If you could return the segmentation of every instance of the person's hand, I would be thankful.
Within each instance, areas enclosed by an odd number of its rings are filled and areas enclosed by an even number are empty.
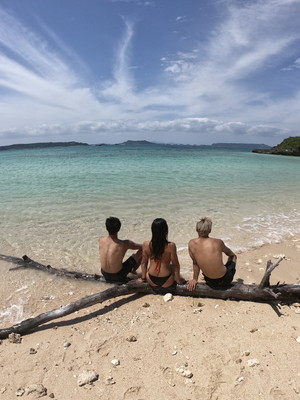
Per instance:
[[[146,279],[143,279],[140,277],[135,281],[141,283],[145,283],[146,281]]]
[[[197,283],[197,281],[193,279],[194,280],[189,280],[188,282],[188,286],[187,286],[189,291],[191,291],[195,290]]]
[[[185,278],[180,277],[179,282],[177,281],[178,284],[184,284],[188,282],[184,279]]]

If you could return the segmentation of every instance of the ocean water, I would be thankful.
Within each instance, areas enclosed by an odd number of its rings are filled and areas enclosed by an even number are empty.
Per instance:
[[[299,187],[300,159],[296,157],[287,157],[256,154],[250,152],[186,146],[134,145],[107,145],[1,151],[0,156],[0,204],[1,226],[0,232],[1,254],[18,257],[26,254],[31,258],[45,264],[93,273],[99,273],[98,237],[106,234],[104,223],[107,216],[118,216],[122,222],[120,237],[140,242],[151,239],[150,227],[154,218],[162,217],[167,220],[169,227],[169,240],[176,242],[180,257],[186,250],[189,239],[196,236],[195,223],[201,216],[208,215],[213,219],[213,230],[211,236],[222,238],[229,247],[236,251],[242,251],[268,243],[277,242],[300,233],[300,192]],[[30,293],[29,286],[39,278],[39,287],[46,291],[50,281],[42,281],[33,271],[28,282],[18,282],[17,293]],[[17,316],[26,304],[25,297],[15,297],[8,302],[9,307],[19,306],[14,310]],[[12,274],[8,279],[12,286],[17,279],[17,274]],[[182,272],[190,270],[190,265],[182,264]]]
[[[119,236],[141,242],[150,238],[150,228],[152,220],[157,217],[164,217],[169,223],[169,239],[176,242],[178,249],[186,248],[189,239],[195,235],[195,223],[200,216],[209,215],[213,220],[213,235],[221,237],[229,246],[238,251],[271,242],[276,242],[300,232],[300,158],[254,154],[250,152],[200,148],[191,146],[175,146],[143,145],[119,146],[90,146],[4,151],[0,153],[1,178],[0,183],[1,243],[13,256],[27,255],[50,260],[53,254],[75,267],[77,261],[86,266],[98,266],[97,238],[105,233],[104,222],[107,216],[119,216],[123,225]]]

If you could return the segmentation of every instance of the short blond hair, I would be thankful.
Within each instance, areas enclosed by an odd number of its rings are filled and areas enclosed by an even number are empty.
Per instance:
[[[199,221],[197,222],[196,226],[196,230],[198,233],[199,237],[207,237],[211,231],[212,227],[212,221],[210,217],[201,217]]]

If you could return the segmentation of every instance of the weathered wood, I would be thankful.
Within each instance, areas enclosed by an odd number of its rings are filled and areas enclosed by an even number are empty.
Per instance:
[[[187,285],[177,285],[173,292],[175,295],[195,297],[208,297],[212,298],[255,301],[262,301],[267,302],[274,301],[275,298],[280,301],[291,302],[296,302],[300,301],[300,285],[285,285],[287,284],[272,286],[269,288],[260,288],[255,285],[246,285],[239,282],[226,289],[214,289],[203,283],[198,283],[195,290],[192,292],[188,291]],[[0,329],[0,338],[6,338],[11,332],[23,334],[30,331],[38,326],[50,321],[70,314],[76,311],[107,300],[113,298],[135,293],[142,293],[147,294],[162,293],[168,291],[154,290],[148,284],[132,281],[127,284],[116,286],[99,293],[85,297],[67,305],[59,308],[39,315],[39,316],[25,320],[20,323],[8,328]]]
[[[11,327],[4,329],[0,329],[0,338],[2,339],[7,337],[11,332],[22,334],[32,330],[41,325],[52,320],[66,316],[74,312],[105,301],[109,299],[129,294],[142,292],[143,293],[149,293],[153,292],[150,286],[144,283],[137,283],[134,281],[130,284],[115,286],[99,293],[84,297],[66,305],[48,312],[42,313],[36,317],[25,320]]]
[[[259,285],[259,288],[269,287],[270,285],[270,276],[272,272],[279,264],[284,258],[285,257],[281,257],[274,265],[270,260],[267,262],[266,270],[264,275]]]
[[[107,283],[105,279],[102,275],[85,273],[86,272],[75,271],[71,271],[64,268],[59,269],[51,266],[52,265],[44,265],[31,259],[25,254],[22,258],[10,257],[12,256],[7,256],[0,254],[0,258],[6,261],[11,262],[18,265],[17,267],[10,268],[11,271],[15,271],[17,270],[29,268],[40,271],[55,275],[61,277],[87,281],[97,281],[103,283]],[[121,284],[125,282],[113,282],[116,284]]]
[[[199,297],[206,297],[222,299],[244,300],[249,301],[271,302],[275,300],[290,303],[300,301],[300,283],[294,284],[269,285],[269,280],[271,272],[278,266],[282,259],[273,264],[268,262],[267,268],[263,278],[259,286],[255,285],[245,285],[240,279],[227,288],[212,288],[204,283],[198,283],[194,291],[188,291],[187,284],[179,285],[172,289],[173,294],[182,296]],[[100,303],[109,299],[130,294],[137,293],[151,294],[158,293],[162,294],[172,290],[168,289],[154,289],[147,284],[138,282],[134,280],[126,284],[118,285],[93,295],[87,296],[69,304],[54,310],[38,315],[37,317],[28,319],[8,328],[0,329],[0,338],[6,338],[11,332],[23,334],[30,331],[38,326],[55,319],[63,317],[81,309]],[[31,260],[30,266],[39,265]],[[69,277],[74,277],[72,273]],[[80,280],[82,275],[78,275]],[[62,270],[52,269],[56,271]],[[46,271],[48,272],[47,266]]]
[[[25,268],[29,268],[36,269],[42,271],[62,277],[73,278],[79,280],[95,281],[106,282],[103,276],[96,274],[90,274],[77,271],[72,271],[65,269],[61,269],[55,268],[50,265],[46,266],[35,261],[30,259],[27,255],[22,256],[24,263],[22,266],[14,268],[14,269]]]

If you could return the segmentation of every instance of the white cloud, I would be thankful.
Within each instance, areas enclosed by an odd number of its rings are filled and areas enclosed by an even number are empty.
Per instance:
[[[155,4],[155,2],[154,1],[142,0],[107,0],[110,1],[112,3],[119,3],[117,2],[124,3],[133,3],[139,6],[154,6]]]
[[[117,143],[124,140],[124,133],[126,139],[132,139],[137,140],[142,138],[157,142],[182,143],[182,138],[185,138],[186,142],[192,144],[219,142],[228,141],[223,138],[231,137],[232,141],[253,142],[253,141],[260,142],[266,139],[272,138],[275,143],[280,141],[290,133],[286,130],[262,125],[250,126],[240,122],[228,122],[217,120],[211,120],[207,118],[186,118],[169,121],[164,121],[114,120],[102,122],[96,121],[83,121],[73,124],[49,124],[41,125],[35,128],[29,128],[24,132],[13,129],[2,132],[3,138],[7,138],[14,139],[14,141],[24,142],[24,139],[31,141],[37,141],[37,139],[44,141],[56,139],[59,140],[60,135],[64,135],[65,140],[76,140],[85,141],[89,143]]]
[[[176,22],[179,23],[186,22],[187,21],[187,17],[185,16],[177,16],[176,18]]]
[[[300,0],[275,0],[247,2],[243,7],[239,2],[229,1],[224,3],[226,11],[206,43],[199,42],[199,47],[185,48],[161,59],[163,79],[158,77],[159,84],[138,91],[134,75],[135,69],[131,67],[131,47],[136,27],[124,18],[124,34],[116,50],[115,65],[112,80],[100,82],[97,89],[84,84],[81,76],[71,68],[67,60],[71,59],[76,62],[76,71],[87,69],[86,65],[50,30],[40,22],[45,33],[57,46],[54,51],[45,40],[23,26],[17,19],[0,8],[0,86],[4,89],[0,93],[1,138],[5,141],[28,138],[65,137],[74,134],[79,140],[96,142],[100,139],[116,133],[143,135],[163,133],[167,142],[173,137],[180,142],[180,132],[191,142],[218,137],[241,138],[276,137],[293,134],[299,125],[299,111],[300,91],[284,96],[251,86],[251,80],[257,74],[277,65],[279,69],[292,70],[300,67],[300,62],[296,55],[294,63],[288,63],[300,38],[300,31],[296,28],[300,6]],[[177,22],[184,21],[186,16],[177,16]],[[284,62],[288,67],[279,67]]]
[[[286,67],[282,68],[283,71],[291,71],[297,69],[299,69],[300,67],[300,58],[297,58],[293,63]]]
[[[294,1],[284,2],[272,0],[267,2],[263,1],[250,2],[244,7],[230,5],[227,16],[219,26],[215,27],[213,36],[203,50],[203,45],[199,46],[198,53],[194,52],[190,60],[186,57],[178,57],[178,52],[173,60],[166,56],[164,61],[165,71],[169,73],[176,85],[172,92],[174,97],[180,98],[185,107],[185,111],[191,115],[205,115],[209,117],[218,116],[223,118],[243,120],[248,123],[259,120],[255,118],[254,113],[258,110],[264,110],[260,113],[260,122],[270,124],[273,120],[273,108],[280,108],[282,103],[286,102],[285,98],[281,97],[275,86],[272,97],[261,89],[254,88],[251,84],[251,79],[255,79],[256,74],[261,73],[276,65],[281,60],[289,57],[293,46],[297,45],[300,37],[300,29],[294,29],[300,9],[300,1]],[[290,124],[286,127],[294,129],[297,127]],[[292,110],[296,104],[291,99]]]
[[[130,46],[133,35],[134,34],[133,25],[125,19],[123,19],[126,27],[125,34],[120,44],[116,57],[116,62],[114,70],[114,80],[109,82],[105,82],[103,85],[104,89],[100,90],[99,95],[104,98],[107,98],[119,101],[122,103],[126,100],[127,103],[133,95],[134,87],[134,81],[131,72],[132,70],[129,65]]]

